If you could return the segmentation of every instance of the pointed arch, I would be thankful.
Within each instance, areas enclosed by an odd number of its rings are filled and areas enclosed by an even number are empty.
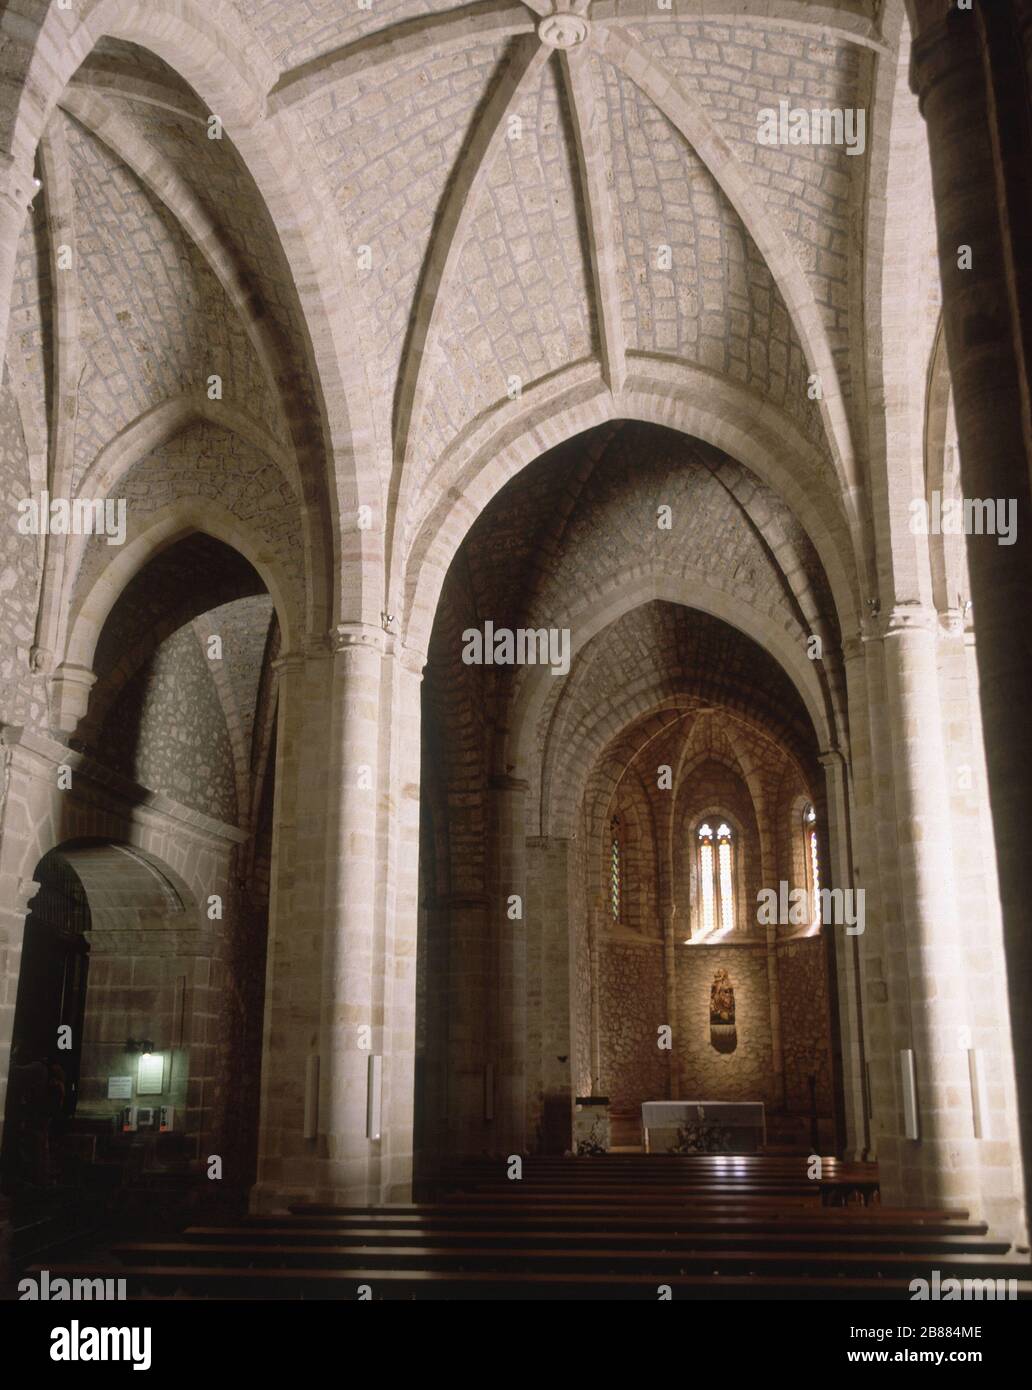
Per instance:
[[[333,199],[319,197],[321,177],[298,113],[287,110],[268,116],[266,95],[278,79],[277,67],[229,0],[101,0],[85,12],[59,9],[56,0],[31,2],[7,51],[8,79],[20,93],[5,130],[0,126],[0,148],[10,152],[12,167],[29,171],[45,125],[71,78],[102,36],[115,38],[147,48],[181,76],[220,119],[255,184],[272,221],[291,272],[305,329],[310,372],[320,407],[319,444],[312,454],[328,499],[325,548],[331,608],[313,613],[311,628],[321,636],[340,613],[344,599],[332,577],[348,573],[348,616],[378,623],[382,606],[383,529],[343,522],[364,506],[382,519],[382,498],[372,403],[374,394],[360,350],[363,323],[338,223],[327,214]]]

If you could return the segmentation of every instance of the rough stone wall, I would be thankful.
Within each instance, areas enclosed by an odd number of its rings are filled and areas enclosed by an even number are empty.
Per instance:
[[[808,1076],[816,1075],[816,1098],[819,1117],[832,1115],[833,1101],[828,1031],[827,966],[824,945],[819,937],[779,943],[777,951],[777,963],[781,1021],[782,1052],[784,1063],[785,1107],[788,1112],[810,1114],[811,1100]]]
[[[673,1042],[677,1052],[682,1098],[762,1101],[773,1107],[775,1103],[766,949],[762,947],[676,947],[677,1010]],[[711,1043],[709,1015],[710,989],[717,969],[727,969],[735,992],[737,1045],[732,1052],[718,1052]]]
[[[610,878],[613,830],[609,821],[604,826],[601,850],[603,863],[602,878],[604,904],[603,919],[610,930],[632,931],[654,938],[660,934],[658,845],[649,794],[643,781],[632,776],[620,782],[610,811],[620,818],[616,833],[620,846],[620,895],[618,920],[613,919]]]
[[[97,753],[111,766],[133,780],[166,793],[183,804],[230,823],[236,822],[238,813],[233,755],[226,724],[207,658],[191,626],[167,638],[144,669],[131,680],[112,709],[100,737]]]
[[[607,940],[600,950],[601,1091],[617,1104],[639,1104],[643,1098],[666,1098],[669,1093],[669,1053],[659,1047],[658,1029],[667,1022],[662,948],[658,945]]]

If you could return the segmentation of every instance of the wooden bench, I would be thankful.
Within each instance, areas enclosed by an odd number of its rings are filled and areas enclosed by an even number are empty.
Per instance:
[[[828,1207],[798,1159],[687,1159],[608,1157],[595,1160],[527,1160],[522,1181],[508,1182],[503,1164],[492,1159],[454,1165],[437,1200],[384,1206],[301,1203],[284,1213],[189,1227],[178,1240],[129,1241],[113,1248],[118,1264],[61,1265],[51,1276],[125,1277],[132,1297],[265,1298],[357,1298],[360,1284],[370,1284],[376,1298],[443,1299],[656,1298],[663,1283],[685,1298],[907,1298],[913,1278],[930,1279],[933,1267],[945,1277],[1016,1280],[1022,1297],[1032,1295],[1029,1261],[1016,1259],[1007,1240],[989,1236],[984,1222],[971,1222],[965,1210],[896,1210],[874,1206]],[[831,1163],[823,1171],[831,1183],[877,1182],[870,1166]]]
[[[115,1246],[113,1253],[128,1265],[143,1264],[152,1269],[164,1263],[176,1265],[345,1269],[355,1267],[399,1269],[455,1269],[568,1271],[618,1273],[624,1270],[653,1273],[658,1278],[674,1274],[773,1274],[822,1274],[828,1277],[893,1275],[909,1279],[930,1277],[930,1256],[910,1252],[804,1248],[790,1251],[744,1248],[617,1248],[608,1243],[588,1248],[485,1244],[453,1246],[439,1244],[403,1245],[338,1244],[313,1248],[307,1245],[167,1242],[140,1242]],[[946,1276],[998,1279],[1029,1277],[1029,1265],[1005,1254],[975,1253],[939,1253],[934,1254],[934,1265]]]
[[[368,1286],[374,1299],[554,1300],[568,1299],[657,1301],[659,1283],[669,1286],[674,1297],[696,1300],[759,1299],[907,1300],[910,1282],[901,1278],[843,1278],[830,1281],[813,1276],[672,1275],[658,1282],[652,1275],[571,1273],[416,1270],[407,1271],[360,1268],[350,1270],[205,1268],[165,1266],[126,1268],[70,1263],[50,1268],[53,1278],[129,1276],[132,1298],[186,1296],[231,1299],[325,1299],[358,1298],[360,1286]],[[1019,1298],[1032,1297],[1032,1282],[1019,1283]]]
[[[362,1227],[346,1230],[297,1230],[289,1227],[259,1231],[231,1227],[187,1228],[183,1240],[190,1243],[273,1248],[279,1245],[308,1248],[332,1248],[339,1245],[360,1246],[516,1247],[520,1246],[593,1251],[605,1248],[666,1251],[683,1246],[696,1250],[725,1250],[761,1248],[776,1251],[831,1250],[908,1253],[929,1255],[959,1253],[1005,1255],[1010,1249],[1009,1242],[980,1235],[937,1235],[918,1233],[784,1231],[772,1234],[750,1231],[613,1231],[557,1229],[551,1230],[460,1228],[445,1231],[431,1224],[411,1228]]]

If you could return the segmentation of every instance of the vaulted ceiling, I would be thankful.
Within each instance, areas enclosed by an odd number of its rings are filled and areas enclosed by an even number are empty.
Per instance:
[[[219,9],[249,34],[239,68],[254,86],[251,128],[225,126],[171,64],[124,38],[101,37],[64,90],[45,130],[37,169],[42,185],[20,247],[7,362],[29,440],[30,468],[53,488],[101,486],[140,460],[167,498],[179,457],[167,441],[189,427],[230,430],[237,493],[261,469],[301,545],[279,564],[298,628],[326,632],[343,555],[355,553],[355,506],[367,496],[379,514],[363,613],[411,610],[415,565],[436,499],[469,490],[450,460],[488,428],[503,430],[522,397],[531,428],[547,427],[556,399],[628,398],[643,381],[659,396],[690,386],[732,430],[760,428],[787,453],[799,495],[816,499],[826,549],[852,552],[843,569],[861,593],[873,568],[865,458],[870,388],[867,369],[868,228],[885,161],[876,105],[897,91],[902,4],[892,0],[474,0],[380,0],[344,9],[334,0],[239,0]],[[269,148],[286,145],[316,217],[311,275],[328,280],[345,333],[327,334],[292,246],[298,229],[255,179],[254,140],[266,129]],[[868,148],[860,159],[838,144],[765,145],[756,138],[760,112],[790,106],[866,111]],[[914,280],[929,306],[914,329],[915,362],[936,321],[934,253]],[[78,271],[69,281],[56,271],[63,248]],[[181,70],[197,75],[201,55],[191,52]],[[155,45],[172,60],[175,38]]]

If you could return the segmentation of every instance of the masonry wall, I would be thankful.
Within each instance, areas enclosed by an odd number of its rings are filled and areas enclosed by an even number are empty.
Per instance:
[[[563,1152],[571,1146],[570,1100],[575,1088],[575,1069],[571,1043],[571,1010],[575,957],[571,953],[571,912],[579,908],[572,894],[576,881],[570,841],[531,840],[527,846],[527,950],[526,973],[527,1005],[527,1110],[528,1138],[535,1149],[546,1152]]]
[[[659,943],[606,941],[600,952],[601,1091],[616,1105],[640,1104],[643,1099],[668,1097],[670,1082],[669,1052],[659,1048],[659,1028],[667,1023],[663,952]]]
[[[725,947],[678,947],[676,954],[678,1016],[674,1036],[681,1082],[681,1098],[764,1101],[769,1107],[775,1105],[769,995],[765,946]],[[718,969],[727,969],[735,994],[737,1044],[732,1052],[718,1052],[711,1041],[709,1006],[711,984]]]
[[[776,949],[780,1000],[782,1053],[784,1064],[785,1106],[787,1112],[810,1115],[811,1110],[810,1075],[816,1078],[817,1115],[830,1117],[833,1111],[832,1078],[829,1045],[829,1017],[827,993],[827,965],[824,945],[820,938],[806,938],[780,943]]]

